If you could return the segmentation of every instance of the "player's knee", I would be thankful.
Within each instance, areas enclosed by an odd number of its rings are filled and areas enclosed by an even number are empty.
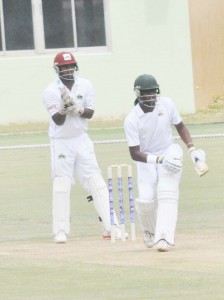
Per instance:
[[[64,193],[68,193],[66,192],[70,191],[71,186],[71,182],[70,178],[66,176],[61,176],[63,177],[55,177],[53,183],[53,191],[55,192]]]
[[[139,189],[139,193],[138,198],[142,200],[140,201],[148,202],[152,202],[154,198],[155,200],[156,189],[156,185],[152,185],[154,186],[146,186],[143,188]]]
[[[148,215],[151,211],[155,209],[157,205],[157,202],[155,200],[149,201],[144,200],[139,198],[136,198],[135,201],[135,206],[137,213],[139,213],[141,215]]]
[[[162,176],[161,177],[158,184],[157,191],[157,197],[158,201],[178,201],[179,195],[179,183],[178,179],[174,176],[171,176],[166,175]]]

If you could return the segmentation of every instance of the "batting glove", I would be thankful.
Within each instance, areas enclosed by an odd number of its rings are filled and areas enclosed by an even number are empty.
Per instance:
[[[188,151],[191,157],[193,164],[194,164],[196,173],[201,177],[202,176],[206,174],[209,170],[209,169],[205,161],[206,156],[205,152],[201,149],[198,149],[194,147],[190,147]]]
[[[161,163],[164,169],[169,172],[172,173],[176,174],[177,173],[181,171],[182,169],[182,160],[180,158],[174,157],[168,155],[164,157]]]
[[[175,174],[181,171],[182,169],[182,161],[180,158],[169,156],[171,155],[164,156],[160,156],[150,155],[150,153],[147,157],[147,163],[150,163],[161,164],[167,171]]]

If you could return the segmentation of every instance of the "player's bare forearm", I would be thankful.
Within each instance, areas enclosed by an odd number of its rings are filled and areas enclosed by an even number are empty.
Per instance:
[[[194,164],[196,173],[201,177],[202,176],[206,174],[209,170],[208,166],[205,161],[206,156],[205,152],[201,149],[197,149],[194,145],[190,134],[186,126],[182,123],[182,122],[175,126],[181,138],[188,148],[188,151],[191,157],[193,164]]]
[[[140,151],[140,146],[135,146],[133,147],[129,147],[129,150],[131,158],[135,161],[144,162],[146,163],[147,161],[147,154],[144,153]]]
[[[56,125],[60,125],[59,126],[64,124],[66,117],[66,113],[64,114],[60,112],[55,113],[52,117],[52,118]],[[79,116],[87,119],[91,119],[94,113],[94,111],[90,109],[86,108],[85,107],[83,114]]]
[[[87,108],[85,108],[83,113],[80,117],[88,119],[91,119],[93,116],[94,112],[95,111]]]
[[[52,118],[56,125],[63,125],[65,121],[66,115],[64,114],[62,114],[58,112],[56,113],[52,116]]]
[[[189,148],[193,146],[194,146],[191,135],[190,134],[187,128],[183,122],[182,122],[177,125],[175,125],[177,131],[182,140],[186,145]]]

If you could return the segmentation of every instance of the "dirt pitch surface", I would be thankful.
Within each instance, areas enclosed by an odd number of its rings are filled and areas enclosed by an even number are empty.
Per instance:
[[[202,268],[206,268],[206,272],[218,272],[224,269],[223,263],[224,261],[224,241],[223,236],[212,234],[204,235],[199,238],[194,235],[183,235],[177,234],[176,237],[177,242],[175,246],[170,248],[169,252],[158,252],[155,248],[149,249],[144,246],[141,237],[138,237],[136,241],[129,240],[125,242],[117,241],[113,245],[110,241],[98,240],[73,240],[71,237],[66,244],[55,244],[53,241],[37,242],[26,243],[28,242],[4,243],[1,244],[0,256],[30,259],[37,259],[41,261],[66,261],[90,264],[108,265],[117,266],[147,266],[163,268],[167,268],[167,264],[163,264],[163,262],[170,262],[169,268],[177,270],[191,271],[198,267]]]

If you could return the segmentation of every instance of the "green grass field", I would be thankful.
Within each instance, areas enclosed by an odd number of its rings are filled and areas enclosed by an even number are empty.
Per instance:
[[[0,213],[0,300],[111,300],[115,299],[184,300],[223,300],[224,288],[224,202],[223,184],[224,166],[223,158],[224,138],[195,138],[195,144],[205,150],[210,171],[204,178],[197,177],[190,159],[185,149],[183,175],[180,190],[179,215],[176,234],[176,245],[168,253],[159,253],[154,249],[148,249],[144,247],[138,222],[136,219],[137,238],[135,242],[131,241],[111,243],[102,239],[101,227],[92,204],[87,202],[85,193],[78,183],[72,188],[71,203],[71,234],[67,244],[54,245],[51,226],[51,188],[49,148],[0,151],[0,182],[1,186]],[[126,143],[96,144],[95,148],[97,157],[105,179],[107,166],[114,163],[130,163],[135,171],[135,164],[131,161]],[[42,144],[49,143],[46,132],[41,133],[0,135],[0,146]],[[108,129],[90,129],[90,135],[93,140],[124,139],[123,129]],[[224,124],[189,126],[191,133],[196,135],[201,134],[224,133]],[[134,171],[134,192],[136,196],[136,176]],[[126,227],[129,232],[128,216],[126,213]]]

